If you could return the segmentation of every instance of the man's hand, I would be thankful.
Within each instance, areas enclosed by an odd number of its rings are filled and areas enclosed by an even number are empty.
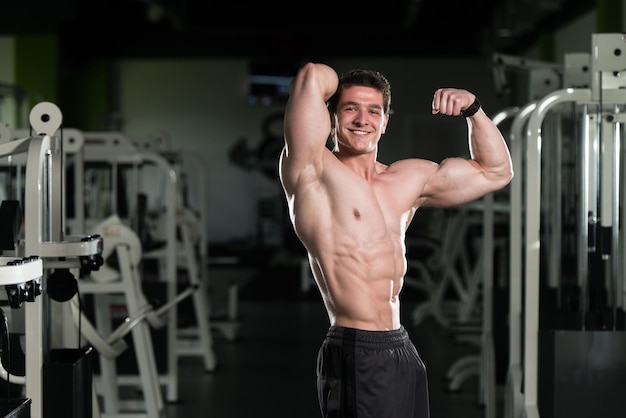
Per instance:
[[[435,91],[434,97],[432,103],[432,113],[437,114],[439,113],[451,116],[457,116],[461,115],[461,111],[466,109],[474,103],[476,96],[467,90],[451,88],[442,88]]]

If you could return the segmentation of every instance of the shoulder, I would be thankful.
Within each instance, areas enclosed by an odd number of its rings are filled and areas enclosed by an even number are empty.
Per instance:
[[[412,207],[416,207],[420,205],[420,201],[423,197],[424,189],[431,180],[438,170],[439,164],[429,160],[414,158],[400,160],[389,165],[385,173],[385,182],[389,190],[396,194],[396,198],[407,199],[406,204]]]
[[[438,170],[439,164],[430,160],[415,158],[411,158],[409,159],[405,159],[399,160],[389,165],[386,171],[390,174],[395,173],[402,174],[404,173],[412,175],[418,175],[428,177]]]
[[[397,182],[400,187],[405,188],[413,193],[421,194],[425,185],[436,175],[440,165],[430,160],[415,158],[405,159],[395,162],[388,167],[387,172],[396,184]]]

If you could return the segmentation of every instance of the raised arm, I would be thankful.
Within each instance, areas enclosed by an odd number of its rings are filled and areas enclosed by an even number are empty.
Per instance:
[[[326,102],[337,89],[338,81],[337,73],[329,66],[322,64],[307,63],[300,69],[290,85],[290,96],[286,106],[284,123],[285,147],[281,155],[280,168],[281,180],[286,191],[291,194],[301,181],[310,181],[318,177],[321,172],[323,156],[331,129],[331,121]]]
[[[509,151],[501,132],[481,108],[475,113],[466,119],[468,123],[468,128],[470,159],[454,158],[448,158],[442,162],[425,186],[421,200],[421,205],[446,206],[462,204],[476,199],[506,186],[511,180],[513,176],[513,169]],[[451,116],[458,116],[472,105],[476,99],[475,95],[465,90],[447,88],[436,90],[432,105],[433,113],[439,113]]]

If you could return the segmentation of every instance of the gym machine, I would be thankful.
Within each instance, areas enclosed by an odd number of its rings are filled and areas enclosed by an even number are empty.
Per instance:
[[[204,180],[208,177],[205,161],[195,153],[190,151],[173,149],[171,137],[166,133],[159,133],[137,142],[137,147],[142,150],[154,152],[164,157],[176,172],[178,180],[181,206],[178,213],[180,222],[188,225],[181,232],[191,236],[183,237],[183,242],[186,247],[182,255],[183,266],[188,265],[192,275],[195,263],[202,282],[210,284],[208,267],[209,263],[207,228],[208,216],[206,184]],[[220,331],[228,341],[235,341],[240,324],[238,317],[238,297],[239,283],[235,279],[227,284],[226,316],[216,315],[210,321],[211,327]],[[197,327],[188,327],[179,331],[184,338],[179,339],[179,351],[182,355],[187,349],[191,355],[199,349],[191,343],[185,347],[181,340],[197,341],[198,333]],[[197,263],[187,262],[191,254],[197,254]],[[218,286],[213,282],[213,288]]]
[[[625,119],[622,113],[626,104],[626,87],[619,76],[626,66],[623,52],[626,45],[623,34],[593,34],[587,88],[565,88],[548,94],[529,107],[526,135],[526,164],[522,178],[525,190],[516,189],[518,197],[526,195],[523,220],[524,249],[521,255],[512,253],[512,269],[521,260],[522,279],[514,308],[512,299],[511,316],[512,350],[523,349],[523,354],[509,371],[506,405],[506,416],[531,418],[586,417],[591,416],[622,417],[625,406],[621,389],[626,385],[626,334],[624,330],[624,232],[619,227],[625,213],[620,201],[625,187],[623,181],[622,141]],[[564,140],[570,132],[546,129],[544,121],[555,114],[558,123],[566,108],[573,116],[572,138],[580,141],[569,144]],[[576,170],[566,166],[568,156],[576,156]],[[578,188],[575,196],[566,196],[570,183]],[[513,338],[522,340],[518,346],[513,345]],[[575,217],[567,211],[574,207]],[[566,179],[563,173],[576,177]]]
[[[4,287],[9,300],[9,305],[12,309],[16,309],[26,302],[33,301],[38,295],[29,292],[38,287],[43,275],[43,264],[41,259],[36,256],[23,258],[9,257],[0,257],[0,282]],[[31,399],[27,398],[23,399],[19,398],[12,399],[7,395],[6,399],[0,400],[0,415],[4,417],[27,418],[31,417]],[[5,368],[3,362],[0,360],[0,375],[7,383],[11,382],[23,385],[25,381],[24,377],[15,375]],[[4,311],[0,310],[3,321],[2,335],[9,347],[9,334],[7,317]]]
[[[199,237],[194,232],[203,228],[193,224],[187,215],[191,215],[183,207],[179,174],[165,157],[148,149],[140,149],[122,134],[115,132],[82,132],[84,143],[72,157],[75,175],[82,173],[87,184],[78,181],[74,186],[75,212],[71,223],[77,227],[83,225],[89,231],[104,218],[118,213],[123,223],[137,233],[142,243],[142,264],[151,259],[158,264],[158,278],[165,286],[166,304],[153,310],[158,316],[166,314],[166,370],[159,374],[158,381],[167,387],[166,395],[168,402],[178,401],[178,356],[202,355],[206,370],[213,371],[216,365],[209,319],[208,297],[199,263],[205,261],[196,259],[197,250],[192,247]],[[136,198],[145,187],[142,183],[147,180],[156,187],[164,209],[159,215],[156,232],[160,239],[148,242],[143,239],[146,228],[143,203]],[[188,298],[192,298],[197,324],[197,339],[201,342],[192,349],[188,347],[181,348],[176,304]],[[190,285],[179,293],[178,288],[178,267],[187,268]],[[132,385],[141,383],[142,377],[130,374],[119,374],[118,379],[119,384]],[[87,192],[97,196],[101,201],[87,197]],[[82,214],[78,207],[85,205]],[[125,194],[119,193],[122,186]],[[123,203],[128,206],[122,210]]]
[[[11,218],[20,223],[23,218],[23,240],[20,233],[22,225],[14,226],[9,243],[4,242],[2,256],[22,257],[40,257],[43,270],[41,280],[32,280],[27,288],[15,288],[7,294],[12,307],[26,301],[23,312],[25,324],[24,342],[25,346],[25,371],[24,382],[26,396],[31,399],[31,416],[36,418],[60,416],[67,417],[90,417],[92,405],[91,379],[89,354],[92,348],[79,346],[76,350],[56,347],[51,343],[52,301],[66,299],[76,288],[76,280],[68,270],[73,269],[88,271],[97,270],[102,264],[102,238],[98,236],[66,235],[64,230],[63,207],[63,158],[61,132],[62,116],[57,106],[49,102],[42,102],[33,107],[29,116],[32,136],[15,138],[5,125],[1,136],[6,142],[0,143],[0,157],[6,157],[17,173],[24,171],[23,183],[16,181],[16,195],[23,196],[23,200],[5,201],[3,205],[10,204],[10,209],[15,215]],[[77,366],[82,369],[81,382],[72,381],[70,385],[59,385],[61,365]],[[23,206],[24,216],[20,217]]]
[[[515,116],[511,125],[508,140],[513,166],[516,173],[509,186],[510,190],[510,218],[509,229],[510,233],[509,262],[509,356],[507,368],[507,375],[505,384],[504,407],[505,417],[521,417],[522,391],[522,296],[523,246],[524,242],[522,234],[523,228],[523,190],[522,175],[524,171],[522,154],[526,146],[526,140],[524,132],[528,119],[536,107],[536,100],[521,107]]]
[[[164,404],[159,383],[152,339],[150,331],[165,326],[160,316],[172,307],[177,301],[169,302],[157,309],[146,299],[142,291],[140,267],[141,255],[141,244],[136,233],[121,221],[118,216],[112,215],[93,228],[92,233],[102,236],[104,241],[102,256],[106,260],[115,259],[116,269],[106,263],[98,270],[82,277],[79,285],[80,293],[75,295],[70,302],[70,310],[76,326],[100,355],[100,391],[103,395],[103,417],[141,416],[134,410],[143,409],[147,418],[157,418],[161,416]],[[134,344],[134,360],[136,361],[143,399],[143,407],[123,407],[120,398],[116,360],[128,347],[125,338],[130,333]],[[114,330],[110,329],[113,322],[112,308],[114,295],[122,295],[121,303],[129,315]],[[80,296],[93,294],[96,329],[82,311]]]

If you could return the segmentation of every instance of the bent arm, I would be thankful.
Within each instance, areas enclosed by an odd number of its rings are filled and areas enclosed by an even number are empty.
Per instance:
[[[300,69],[290,85],[290,94],[286,107],[284,125],[285,147],[281,155],[280,168],[281,180],[286,191],[291,192],[303,179],[310,180],[318,177],[321,172],[323,156],[331,128],[331,121],[326,102],[337,89],[338,81],[337,73],[329,66],[322,64],[307,63]]]
[[[468,128],[470,159],[450,158],[444,160],[426,184],[422,196],[421,205],[448,206],[463,204],[505,187],[511,180],[513,176],[513,169],[509,150],[499,129],[481,108],[473,115],[467,118]],[[436,92],[433,102],[433,113],[442,113],[453,116],[458,116],[462,109],[466,109],[475,101],[475,96],[465,90],[449,89],[441,89]]]
[[[470,154],[472,159],[481,167],[481,173],[488,182],[492,183],[493,190],[496,190],[507,185],[511,180],[513,176],[513,170],[511,158],[507,145],[500,131],[490,118],[480,109],[474,116],[467,118],[468,125]]]

